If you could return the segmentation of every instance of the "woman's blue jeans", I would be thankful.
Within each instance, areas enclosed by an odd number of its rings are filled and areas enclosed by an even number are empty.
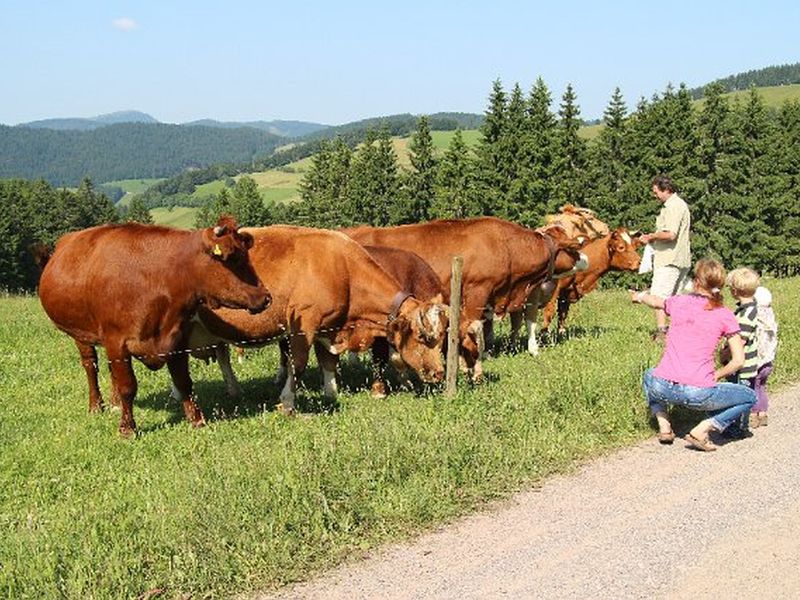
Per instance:
[[[645,372],[643,380],[643,388],[652,414],[666,411],[668,405],[682,406],[693,410],[713,412],[712,422],[716,431],[723,431],[754,405],[756,401],[755,391],[745,385],[729,383],[719,383],[712,387],[705,388],[675,383],[658,377],[653,374],[654,369],[650,369]]]

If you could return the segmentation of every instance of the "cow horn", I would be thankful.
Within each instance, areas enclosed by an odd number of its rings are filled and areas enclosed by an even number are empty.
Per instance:
[[[221,236],[225,234],[227,230],[227,226],[225,225],[218,225],[216,226],[215,226],[213,231],[215,236]]]

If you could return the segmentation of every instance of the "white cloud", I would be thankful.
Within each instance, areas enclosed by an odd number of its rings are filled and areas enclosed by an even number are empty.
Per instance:
[[[137,28],[137,23],[133,19],[126,17],[123,17],[112,20],[112,24],[114,27],[123,31],[129,31],[133,30]]]

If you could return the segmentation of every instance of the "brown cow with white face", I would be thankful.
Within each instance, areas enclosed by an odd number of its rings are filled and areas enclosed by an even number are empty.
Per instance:
[[[351,347],[351,336],[341,333],[353,330],[370,338],[383,337],[398,351],[405,364],[414,369],[423,381],[440,382],[444,374],[441,351],[447,327],[448,306],[436,301],[422,301],[410,295],[366,253],[362,247],[341,233],[302,227],[278,225],[269,227],[245,229],[254,241],[250,254],[256,272],[269,288],[273,297],[272,307],[256,316],[225,309],[198,311],[202,325],[215,337],[235,344],[260,345],[282,338],[282,344],[290,357],[286,382],[280,396],[283,412],[293,413],[296,383],[306,366],[312,344],[323,372],[326,396],[336,395],[335,371],[339,354]]]
[[[463,318],[460,334],[462,341],[462,355],[476,380],[482,376],[481,356],[483,349],[483,321],[494,313],[502,315],[524,304],[530,290],[552,276],[555,269],[565,261],[571,269],[580,258],[579,242],[568,237],[562,228],[556,227],[543,231],[535,231],[492,216],[460,220],[439,220],[423,223],[384,228],[362,227],[341,230],[363,245],[384,246],[408,250],[417,254],[431,266],[447,290],[450,286],[452,257],[459,255],[464,259],[462,278]],[[470,333],[477,342],[469,345]]]
[[[160,226],[136,224],[104,225],[64,235],[58,242],[42,273],[39,285],[39,297],[45,311],[57,327],[75,339],[89,383],[89,410],[95,412],[102,410],[102,400],[97,381],[97,344],[105,348],[111,372],[114,395],[121,404],[120,434],[129,436],[135,433],[132,405],[138,387],[130,360],[135,357],[153,370],[167,364],[175,387],[179,392],[187,418],[195,426],[204,425],[204,418],[193,397],[187,353],[181,352],[192,316],[201,304],[214,307],[224,306],[256,312],[266,308],[272,298],[251,267],[247,253],[253,239],[239,231],[232,217],[222,217],[216,227],[195,231],[182,231]]]
[[[543,306],[543,329],[547,332],[558,305],[559,321],[559,332],[564,333],[567,314],[571,305],[596,288],[599,278],[609,271],[638,271],[641,259],[636,249],[641,245],[637,232],[632,233],[621,226],[609,234],[589,242],[582,249],[589,262],[589,268],[572,276],[556,280],[550,290],[543,291],[541,297],[530,299],[524,313],[528,335],[528,351],[533,355],[538,355],[538,343],[536,335],[536,322],[538,310]],[[521,324],[523,311],[511,315],[511,343],[516,344],[517,333]]]

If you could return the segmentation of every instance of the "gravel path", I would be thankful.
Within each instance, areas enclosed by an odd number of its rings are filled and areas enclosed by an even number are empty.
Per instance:
[[[800,385],[772,397],[769,426],[756,429],[751,439],[729,443],[714,453],[691,451],[680,438],[671,446],[659,446],[655,438],[586,465],[573,475],[551,477],[540,487],[407,543],[384,548],[362,562],[343,566],[315,580],[280,590],[279,594],[258,596],[259,600],[282,598],[323,599],[362,599],[585,598],[666,598],[697,599],[736,596],[743,598],[787,598],[800,596],[800,437],[794,436],[799,411]]]

